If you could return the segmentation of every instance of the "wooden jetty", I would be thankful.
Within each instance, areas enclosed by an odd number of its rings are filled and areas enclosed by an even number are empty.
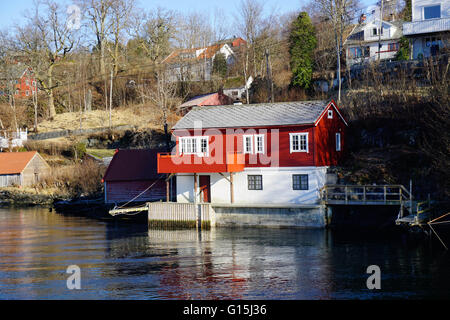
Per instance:
[[[431,201],[418,202],[414,200],[411,191],[409,191],[402,185],[327,185],[321,191],[323,202],[328,206],[383,206],[399,206],[399,213],[396,220],[396,225],[419,226],[424,225],[429,219],[431,209]]]
[[[149,226],[154,227],[169,228],[208,228],[223,224],[226,218],[232,217],[240,221],[233,221],[237,225],[247,225],[250,218],[255,217],[260,220],[254,222],[258,225],[263,225],[266,220],[280,221],[285,218],[281,209],[278,212],[277,208],[296,208],[295,204],[275,205],[231,205],[226,211],[222,210],[225,205],[206,203],[185,203],[163,202],[154,202],[138,208],[116,208],[110,211],[111,216],[126,215],[134,215],[147,212]],[[317,204],[318,208],[299,208],[296,217],[305,224],[304,219],[323,218],[324,213],[328,218],[327,208],[350,206],[384,206],[398,208],[399,212],[395,221],[397,225],[407,224],[412,225],[418,221],[422,223],[421,219],[426,217],[427,208],[423,208],[428,202],[418,203],[414,201],[411,192],[401,185],[327,185],[320,190],[321,196],[321,203]],[[327,219],[322,226],[326,227],[330,223]]]
[[[196,204],[192,203],[153,202],[155,203],[148,203],[144,206],[135,208],[118,208],[114,209],[109,212],[111,216],[126,215],[135,215],[144,212],[148,212],[148,220],[149,226],[154,227],[181,228],[200,228],[207,229],[215,225],[215,220],[211,204],[207,203],[200,203]]]

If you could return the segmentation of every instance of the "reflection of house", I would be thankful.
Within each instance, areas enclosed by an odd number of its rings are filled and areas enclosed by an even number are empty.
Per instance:
[[[7,70],[0,73],[0,96],[4,96],[8,95],[8,92],[12,90],[15,98],[26,98],[32,96],[37,90],[37,83],[30,69],[18,63],[19,64],[11,64],[6,67]]]
[[[412,0],[412,22],[405,23],[403,27],[403,34],[409,38],[412,46],[412,58],[415,59],[437,55],[444,46],[449,47],[448,42],[450,39],[450,1],[446,0]]]
[[[295,102],[249,105],[240,105],[194,108],[172,128],[177,145],[172,154],[159,154],[158,159],[158,172],[176,174],[177,180],[177,202],[189,202],[200,201],[221,204],[307,204],[316,203],[319,199],[319,190],[325,185],[328,166],[337,165],[342,155],[346,123],[334,102],[316,101],[312,102]]]
[[[357,63],[363,63],[371,61],[376,61],[380,56],[380,60],[387,60],[394,59],[399,48],[399,40],[402,35],[402,30],[401,23],[397,22],[391,22],[383,21],[381,29],[381,42],[380,39],[380,21],[376,19],[368,22],[363,21],[354,29],[345,42],[346,48],[346,52],[347,64],[351,66]]]
[[[16,153],[0,153],[0,187],[17,186],[30,186],[39,181],[40,177],[49,172],[50,167],[42,157],[36,152],[18,152]]]
[[[105,192],[105,203],[124,203],[133,200],[133,202],[148,202],[162,200],[166,198],[166,183],[163,175],[157,174],[157,150],[119,150],[115,155],[108,168],[103,179]]]
[[[174,50],[163,62],[169,65],[168,72],[169,81],[208,81],[212,79],[213,65],[214,60],[219,53],[223,54],[228,65],[233,64],[235,60],[233,49],[228,44],[224,43],[200,48]]]
[[[208,106],[229,105],[233,103],[233,100],[222,92],[220,90],[218,93],[214,93],[198,96],[186,102],[178,107],[178,111],[181,115],[185,115],[187,113],[194,107]]]

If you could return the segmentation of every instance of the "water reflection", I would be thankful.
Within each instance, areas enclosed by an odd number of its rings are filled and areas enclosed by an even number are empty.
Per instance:
[[[394,236],[332,232],[323,230],[225,229],[215,229],[208,231],[183,230],[177,231],[148,230],[146,225],[100,221],[54,214],[41,209],[25,210],[0,210],[0,298],[5,299],[324,299],[436,297],[447,298],[450,281],[449,257],[439,247],[422,240],[416,242],[404,237]],[[382,268],[382,291],[372,292],[365,287],[367,277],[366,268],[374,263]],[[82,291],[69,291],[66,287],[66,268],[73,264],[80,266],[82,273]]]

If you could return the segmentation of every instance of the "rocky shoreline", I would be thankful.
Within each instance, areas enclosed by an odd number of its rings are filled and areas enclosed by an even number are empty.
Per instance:
[[[13,190],[9,189],[7,190],[0,190],[0,207],[12,206],[19,207],[44,206],[52,206],[56,198],[54,195],[49,194],[45,194],[31,193],[26,191],[20,190]]]

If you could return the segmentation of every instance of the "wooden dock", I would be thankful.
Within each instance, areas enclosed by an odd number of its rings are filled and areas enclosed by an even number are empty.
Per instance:
[[[215,225],[214,214],[210,203],[201,203],[197,204],[191,203],[177,203],[157,202],[157,203],[148,203],[148,214],[149,226],[154,227],[185,228],[198,228],[207,229]]]
[[[402,185],[327,185],[321,190],[322,200],[326,205],[392,205],[399,206],[412,201],[412,196],[408,190]]]

